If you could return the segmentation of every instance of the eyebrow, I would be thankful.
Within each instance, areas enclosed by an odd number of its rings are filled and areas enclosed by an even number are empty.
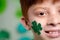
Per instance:
[[[50,8],[44,7],[36,7],[38,8],[34,8],[34,11],[38,9],[42,9],[47,10]]]
[[[53,4],[57,3],[55,2],[60,2],[60,0],[53,0]]]

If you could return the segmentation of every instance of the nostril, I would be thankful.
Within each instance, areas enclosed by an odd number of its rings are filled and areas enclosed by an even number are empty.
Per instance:
[[[54,25],[52,22],[50,25]]]
[[[52,23],[49,25],[54,26],[56,25]]]

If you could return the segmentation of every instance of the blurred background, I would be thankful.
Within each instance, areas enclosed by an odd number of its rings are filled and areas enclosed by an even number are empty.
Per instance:
[[[34,38],[34,37],[31,30],[27,31],[29,30],[26,30],[24,26],[20,23],[20,19],[22,15],[21,6],[20,5],[20,1],[18,0],[0,0],[0,40],[33,40]]]

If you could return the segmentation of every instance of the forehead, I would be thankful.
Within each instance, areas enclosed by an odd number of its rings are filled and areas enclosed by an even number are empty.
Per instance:
[[[32,11],[37,11],[41,9],[50,10],[51,9],[55,10],[55,9],[59,10],[60,8],[60,1],[56,1],[55,3],[52,3],[52,0],[47,1],[47,0],[45,2],[41,3],[37,3],[33,5],[29,8],[29,11],[34,12]],[[29,12],[28,11],[28,13],[29,13]]]
[[[43,2],[41,3],[39,3],[39,0],[38,0],[36,4],[31,6],[35,7],[33,8],[38,7],[40,8],[41,7],[56,7],[60,8],[60,0],[43,0]]]
[[[44,2],[49,2],[53,3],[60,2],[60,0],[37,0],[37,2],[41,2],[39,1]]]

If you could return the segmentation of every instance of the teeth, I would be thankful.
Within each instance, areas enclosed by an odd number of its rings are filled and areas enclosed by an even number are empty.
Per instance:
[[[53,32],[48,32],[51,34]]]
[[[59,32],[48,32],[51,34],[57,34]]]

